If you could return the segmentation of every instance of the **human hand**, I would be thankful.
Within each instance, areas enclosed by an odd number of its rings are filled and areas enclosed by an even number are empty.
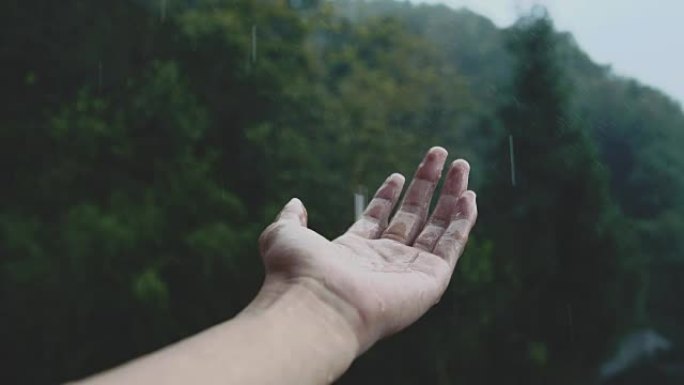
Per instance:
[[[389,217],[402,191],[405,179],[399,174],[391,174],[378,190],[362,216],[348,231],[332,242],[307,227],[307,211],[298,199],[291,200],[283,209],[274,223],[267,227],[260,238],[260,251],[266,267],[266,280],[254,306],[258,307],[270,301],[286,288],[295,285],[311,291],[350,327],[358,340],[359,352],[364,351],[380,338],[398,331],[414,322],[437,302],[446,289],[457,261],[462,252],[477,215],[475,194],[467,189],[469,166],[463,159],[451,163],[438,203],[428,219],[430,202],[447,157],[447,151],[440,147],[431,148],[418,168],[401,205],[390,222]]]

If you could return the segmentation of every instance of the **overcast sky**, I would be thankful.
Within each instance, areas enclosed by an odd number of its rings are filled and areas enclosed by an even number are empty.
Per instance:
[[[684,0],[537,0],[411,0],[415,2],[443,3],[455,8],[466,7],[491,19],[499,26],[507,26],[514,22],[518,15],[533,4],[541,4],[547,7],[558,29],[571,32],[583,50],[587,52],[595,62],[602,64],[610,64],[617,74],[634,77],[647,84],[660,89],[684,105]]]

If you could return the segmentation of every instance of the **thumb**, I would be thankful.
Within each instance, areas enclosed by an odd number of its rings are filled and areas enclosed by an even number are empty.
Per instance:
[[[264,230],[259,238],[259,249],[262,256],[266,256],[266,251],[270,249],[272,245],[278,237],[278,234],[285,228],[290,226],[305,227],[307,226],[307,213],[305,207],[299,199],[293,198],[286,204],[278,215],[275,221]]]
[[[276,222],[284,222],[290,224],[294,224],[306,227],[307,223],[308,215],[305,207],[301,201],[297,198],[292,198],[283,208],[277,217]]]

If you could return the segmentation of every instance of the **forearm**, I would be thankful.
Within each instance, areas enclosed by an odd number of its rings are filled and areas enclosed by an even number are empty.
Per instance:
[[[251,305],[237,317],[164,349],[130,363],[124,366],[85,380],[84,384],[141,384],[146,383],[183,384],[193,383],[214,384],[321,384],[330,383],[345,371],[359,352],[359,342],[350,324],[340,316],[340,310],[319,295],[313,288],[306,284],[275,283],[267,285]]]

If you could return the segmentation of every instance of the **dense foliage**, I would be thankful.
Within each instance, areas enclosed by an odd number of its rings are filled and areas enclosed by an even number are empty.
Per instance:
[[[153,1],[7,0],[0,3],[0,296],[0,349],[4,362],[1,383],[43,383],[73,379],[114,365],[231,317],[253,297],[263,275],[256,249],[257,235],[290,196],[299,196],[309,209],[311,226],[328,237],[340,233],[353,221],[352,193],[373,188],[395,169],[409,175],[425,149],[437,143],[471,162],[481,217],[449,290],[439,305],[414,327],[378,345],[358,361],[339,383],[437,384],[522,383],[584,384],[599,381],[599,366],[611,357],[621,337],[638,328],[654,328],[677,346],[684,344],[684,283],[684,153],[684,115],[679,104],[657,91],[591,62],[568,34],[556,32],[549,17],[539,9],[506,30],[469,11],[388,1]]]

